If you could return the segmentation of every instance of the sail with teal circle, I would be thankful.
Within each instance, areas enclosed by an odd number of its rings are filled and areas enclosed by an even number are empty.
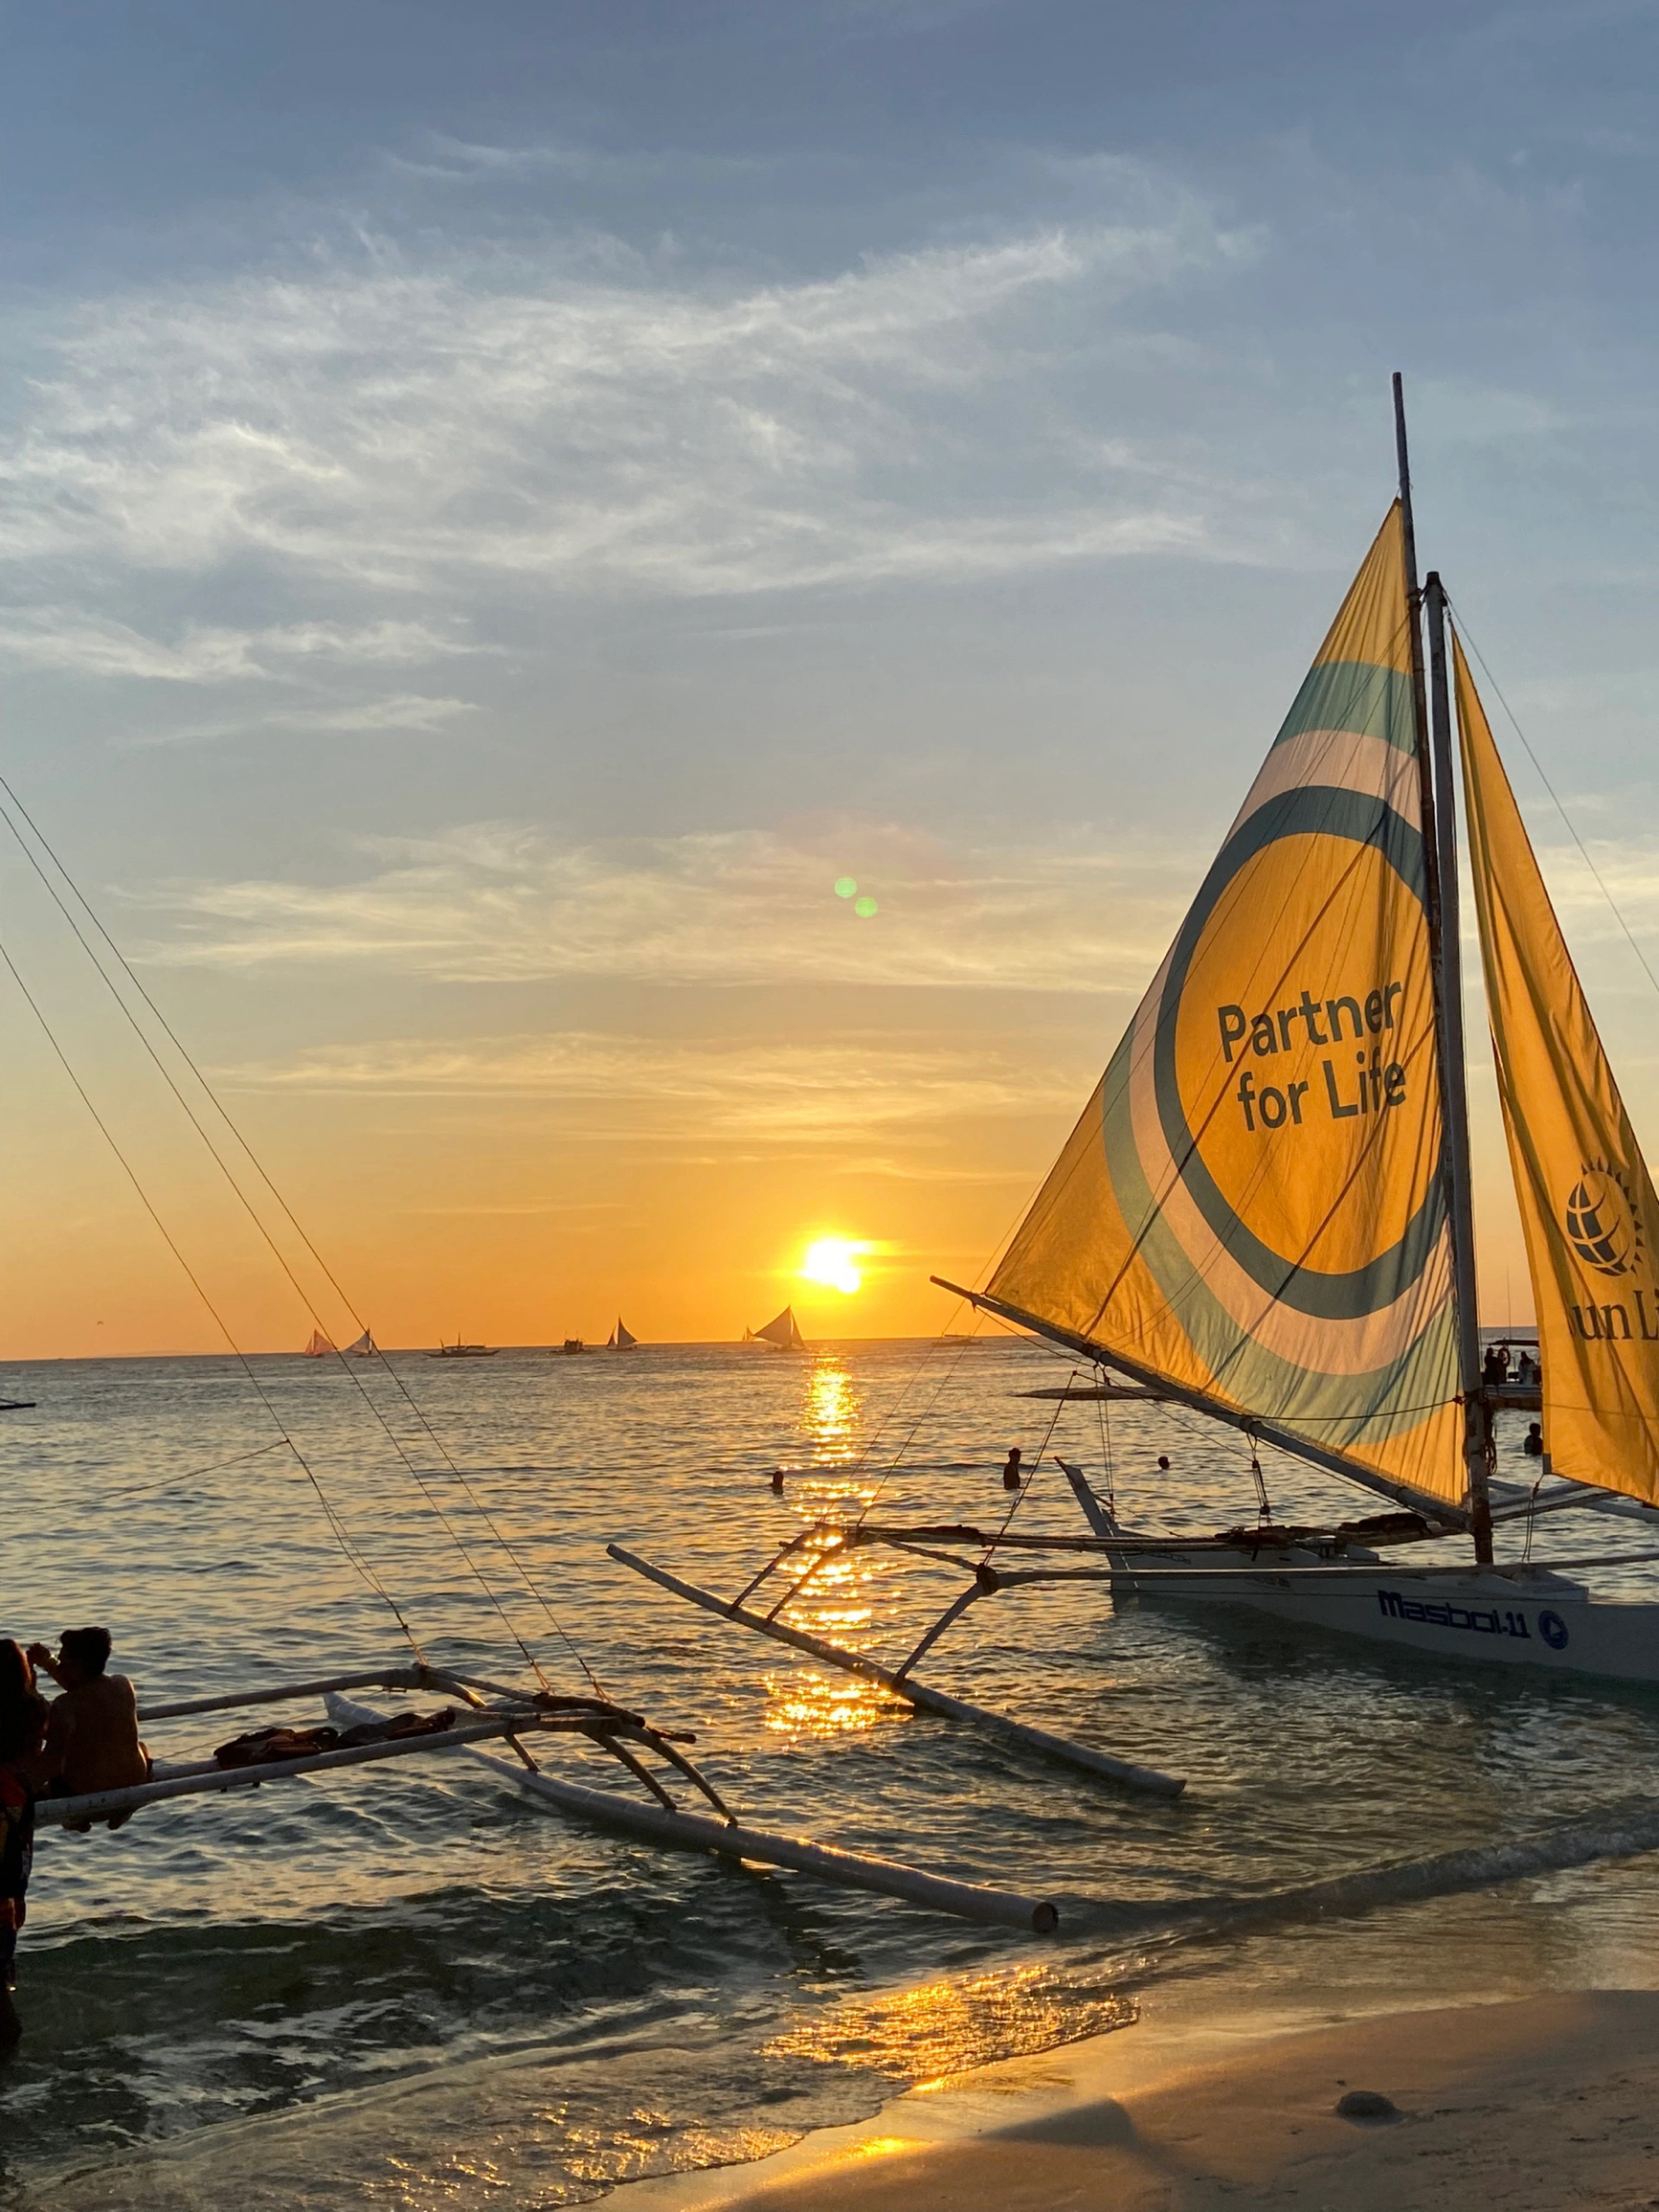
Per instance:
[[[992,1276],[985,1301],[1073,1345],[1113,1360],[1394,1492],[1457,1504],[1463,1494],[1454,1302],[1402,525],[1398,504],[1389,512],[1211,869],[1075,1130]]]

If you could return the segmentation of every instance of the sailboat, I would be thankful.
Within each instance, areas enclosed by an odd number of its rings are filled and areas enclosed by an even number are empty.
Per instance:
[[[627,1328],[619,1316],[614,1329],[607,1343],[606,1348],[613,1350],[630,1350],[637,1347],[639,1341]]]
[[[760,1328],[752,1331],[746,1328],[741,1342],[761,1343],[781,1351],[804,1351],[806,1346],[799,1331],[791,1306],[786,1306],[781,1313]]]
[[[1200,1538],[1128,1526],[1077,1465],[1062,1460],[1089,1534],[829,1524],[793,1538],[750,1590],[806,1544],[815,1561],[767,1624],[849,1546],[882,1543],[957,1555],[975,1579],[923,1636],[899,1677],[975,1601],[1029,1582],[1099,1580],[1118,1594],[1227,1604],[1447,1659],[1505,1662],[1659,1682],[1659,1604],[1597,1594],[1598,1572],[1659,1559],[1659,1550],[1496,1560],[1495,1528],[1568,1510],[1648,1519],[1659,1497],[1659,1206],[1498,754],[1437,572],[1419,584],[1403,408],[1396,376],[1398,494],[1185,919],[1065,1148],[981,1292],[932,1279],[1000,1321],[1241,1433],[1257,1481],[1259,1524]],[[1518,1388],[1488,1382],[1478,1326],[1464,1038],[1452,729],[1454,692],[1466,829],[1503,1117],[1535,1297],[1542,1383]],[[1260,1463],[1267,1447],[1355,1484],[1381,1507],[1317,1527],[1275,1525]],[[1491,1414],[1500,1404],[1541,1411],[1544,1453],[1535,1486],[1497,1480]],[[1398,1565],[1416,1546],[1450,1539],[1473,1555]]]
[[[337,1348],[332,1342],[320,1328],[315,1328],[303,1349],[303,1356],[310,1358],[323,1358],[333,1354]]]
[[[375,1356],[379,1348],[372,1340],[371,1332],[366,1328],[361,1335],[346,1347],[347,1354],[361,1358],[371,1358]]]

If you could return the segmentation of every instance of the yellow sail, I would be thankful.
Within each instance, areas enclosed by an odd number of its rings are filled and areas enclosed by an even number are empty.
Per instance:
[[[999,1304],[1342,1458],[1352,1469],[1456,1505],[1463,1494],[1453,1300],[1401,519],[1391,509],[1190,913],[1072,1136],[987,1288]]]
[[[1659,1503],[1659,1288],[1653,1269],[1659,1243],[1659,1204],[1558,922],[1460,644],[1454,638],[1455,677],[1469,849],[1503,1115],[1535,1295],[1543,1375],[1543,1430],[1552,1467],[1562,1475]]]

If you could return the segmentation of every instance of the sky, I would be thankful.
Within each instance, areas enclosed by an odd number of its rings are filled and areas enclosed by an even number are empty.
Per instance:
[[[1655,990],[1623,928],[1659,971],[1657,253],[1659,7],[1114,5],[986,0],[227,4],[11,9],[6,85],[5,774],[383,1343],[602,1337],[619,1311],[641,1338],[730,1338],[793,1300],[807,1336],[931,1332],[951,1315],[928,1275],[976,1276],[1051,1162],[1171,937],[1393,493],[1389,372],[1406,376],[1420,539],[1536,756],[1487,700],[1639,1134],[1659,1157]],[[223,1341],[9,974],[0,976],[0,1357],[211,1349]],[[3,827],[0,937],[97,1113],[237,1343],[279,1349],[351,1319],[329,1291],[305,1301],[274,1263]],[[1477,1050],[1473,1108],[1486,1320],[1531,1312],[1489,1072]],[[825,1236],[860,1245],[856,1294],[800,1278],[802,1253]]]

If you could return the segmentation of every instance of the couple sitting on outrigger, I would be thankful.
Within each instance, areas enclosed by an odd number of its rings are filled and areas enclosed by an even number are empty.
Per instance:
[[[44,1644],[0,1639],[0,2047],[15,2043],[22,2030],[11,1997],[17,1938],[25,1918],[25,1902],[32,1863],[35,1801],[42,1796],[79,1796],[138,1784],[148,1778],[149,1758],[139,1737],[136,1697],[131,1681],[106,1672],[112,1639],[102,1627],[64,1632],[56,1657]],[[51,1678],[62,1693],[49,1704],[36,1689],[36,1669]],[[70,1823],[81,1833],[90,1829],[90,1819]],[[128,1815],[116,1815],[107,1825],[118,1828]]]

